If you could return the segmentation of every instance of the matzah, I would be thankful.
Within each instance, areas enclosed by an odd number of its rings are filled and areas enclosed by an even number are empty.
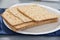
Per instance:
[[[18,6],[18,10],[20,11],[25,15],[31,18],[32,20],[39,21],[50,19],[57,18],[57,17],[58,16],[53,13],[47,11],[49,10],[46,10],[46,8],[41,7],[37,5],[21,5],[23,6]]]
[[[5,20],[11,25],[13,26],[19,24],[23,23],[22,20],[19,19],[10,13],[6,11],[2,14],[2,16],[4,19]]]

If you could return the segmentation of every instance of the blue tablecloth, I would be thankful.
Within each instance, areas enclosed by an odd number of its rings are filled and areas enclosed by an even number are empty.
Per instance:
[[[16,35],[21,35],[23,34],[19,34],[12,31],[7,28],[3,22],[1,15],[0,18],[0,34],[7,35],[13,35],[11,34]],[[52,33],[41,35],[38,36],[60,36],[60,30],[57,31]],[[5,8],[0,8],[0,14],[2,14],[5,10]]]

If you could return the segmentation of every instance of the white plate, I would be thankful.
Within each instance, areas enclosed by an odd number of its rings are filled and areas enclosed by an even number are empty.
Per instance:
[[[54,23],[47,24],[39,26],[33,27],[34,28],[29,28],[25,30],[21,31],[15,31],[18,33],[27,34],[38,35],[51,33],[56,31],[60,29],[60,25],[59,27],[60,23],[60,20],[59,22],[60,19],[60,18],[59,18],[58,22]],[[52,12],[55,12],[56,14],[60,15],[60,11],[57,10],[50,7],[38,4],[36,4],[43,7]],[[13,7],[23,5],[29,5],[34,3],[19,3],[21,4],[17,4],[10,7]],[[4,21],[6,20],[3,20],[5,24],[9,29],[13,31],[9,26],[10,25],[6,25],[8,24]]]

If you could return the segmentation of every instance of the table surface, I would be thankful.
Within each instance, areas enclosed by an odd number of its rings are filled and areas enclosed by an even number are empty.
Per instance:
[[[26,3],[30,2],[34,3],[32,2],[37,3],[49,6],[56,9],[60,9],[60,2],[37,2],[33,0],[29,0],[31,1],[27,0],[23,1],[25,0],[0,0],[0,8],[7,8],[15,4],[22,3]],[[51,37],[39,36],[33,36],[21,35],[0,35],[0,40],[16,40],[20,39],[21,40],[60,40],[60,37]]]

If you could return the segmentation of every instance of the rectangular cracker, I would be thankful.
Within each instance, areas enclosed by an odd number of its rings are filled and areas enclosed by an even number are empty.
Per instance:
[[[17,7],[11,7],[13,8],[9,8],[9,11],[14,15],[20,19],[24,22],[27,22],[32,21],[32,20],[28,18],[28,17],[23,15],[22,13],[17,10]]]
[[[13,26],[19,24],[24,23],[22,21],[10,13],[6,11],[2,14],[2,16],[4,19],[5,20],[11,25]]]
[[[10,27],[13,31],[24,30],[28,28],[29,28],[41,25],[51,23],[57,22],[59,20],[55,19],[50,19],[52,20],[47,20],[39,22],[33,22],[33,21],[21,24],[14,26],[9,25],[9,24],[5,19],[6,22]]]
[[[50,19],[57,18],[57,15],[51,12],[50,12],[46,9],[37,5],[21,5],[23,6],[18,6],[18,10],[23,13],[23,14],[27,16],[33,20],[36,21],[40,21]]]
[[[50,23],[57,22],[57,19],[50,19],[52,20],[47,20],[39,22],[30,22],[19,25],[13,27],[17,30],[23,30],[29,28],[40,25],[46,24]]]

